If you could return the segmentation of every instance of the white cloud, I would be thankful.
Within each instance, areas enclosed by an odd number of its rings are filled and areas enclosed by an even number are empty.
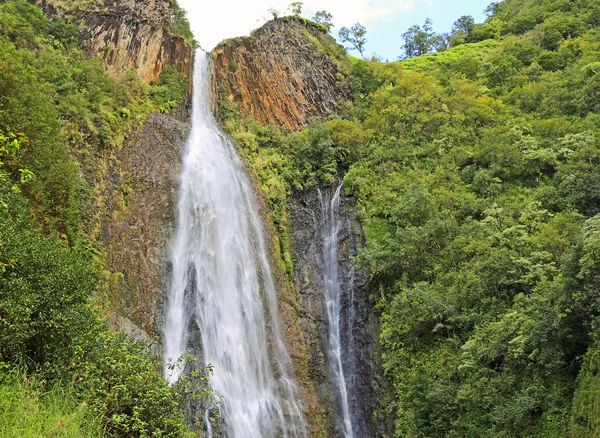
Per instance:
[[[269,15],[268,10],[272,7],[279,10],[285,10],[293,0],[248,0],[244,1],[236,0],[178,0],[179,4],[188,11],[188,16],[194,33],[201,46],[207,50],[211,49],[223,39],[239,36],[246,35],[252,30],[260,26]],[[326,10],[333,15],[333,21],[336,27],[347,26],[359,22],[366,26],[381,21],[394,20],[401,12],[412,11],[415,7],[415,2],[429,5],[432,0],[304,0],[304,16],[311,15],[318,10]]]

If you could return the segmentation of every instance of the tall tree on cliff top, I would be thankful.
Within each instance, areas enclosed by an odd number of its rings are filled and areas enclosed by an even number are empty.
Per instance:
[[[292,15],[299,17],[300,16],[302,12],[303,2],[301,2],[295,1],[297,2],[293,2],[288,6],[288,10],[292,13]]]
[[[451,33],[449,37],[449,42],[450,46],[455,46],[469,41],[469,38],[475,25],[474,18],[471,16],[462,16],[454,22]]]
[[[363,57],[366,43],[367,42],[366,35],[366,28],[359,23],[355,23],[351,28],[342,27],[339,32],[339,37],[342,43],[348,43],[352,44],[352,47],[348,47],[349,50],[358,50],[362,58]]]
[[[323,25],[327,28],[329,32],[333,26],[332,19],[332,14],[324,10],[323,10],[316,12],[312,20]]]

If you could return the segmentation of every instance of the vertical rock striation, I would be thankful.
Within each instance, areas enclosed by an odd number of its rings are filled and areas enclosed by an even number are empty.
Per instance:
[[[335,110],[337,102],[349,96],[346,77],[345,54],[323,28],[296,17],[284,17],[269,22],[249,36],[225,41],[213,51],[216,110],[239,112],[241,117],[252,117],[262,124],[275,123],[290,130],[297,130],[306,125],[311,118],[324,116]],[[289,331],[301,330],[298,336],[287,334],[287,341],[300,340],[304,342],[301,355],[292,355],[296,363],[302,363],[307,385],[315,389],[317,402],[312,404],[311,416],[326,419],[324,434],[330,437],[343,436],[329,367],[328,346],[328,322],[325,304],[324,251],[324,214],[316,189],[292,193],[287,206],[294,268],[293,281],[295,318],[283,318]],[[350,408],[354,415],[352,428],[356,437],[386,437],[390,427],[377,415],[383,406],[386,385],[383,381],[379,350],[379,319],[370,309],[367,273],[352,268],[351,260],[363,243],[362,229],[351,208],[342,200],[341,223],[337,240],[342,317],[346,321],[341,339],[346,351],[343,355],[344,367],[352,369],[351,378],[347,380]]]
[[[189,79],[188,95],[191,90],[191,80],[193,72],[193,48],[180,37],[172,35],[170,31],[171,4],[169,0],[90,0],[86,1],[34,0],[48,16],[61,18],[78,25],[80,32],[80,42],[89,58],[97,56],[104,60],[105,66],[109,74],[116,76],[129,69],[135,69],[139,76],[147,82],[157,79],[165,65],[173,65],[181,72],[186,74]]]
[[[104,222],[103,239],[107,254],[107,266],[114,272],[121,272],[119,296],[112,299],[118,301],[112,303],[119,312],[148,334],[157,334],[160,330],[162,315],[155,312],[162,307],[158,301],[166,289],[167,269],[167,248],[172,235],[178,181],[181,168],[183,148],[189,133],[189,125],[169,115],[161,114],[150,114],[142,129],[132,134],[121,150],[117,152],[116,160],[110,170],[112,194],[108,199],[108,211],[113,213]],[[118,318],[112,322],[116,329],[122,330],[122,319]]]
[[[182,160],[182,149],[189,132],[189,109],[183,105],[171,114],[150,114],[142,127],[130,132],[122,147],[103,152],[97,164],[101,170],[91,183],[94,191],[94,209],[100,212],[99,224],[92,225],[94,235],[99,235],[106,257],[106,271],[101,274],[101,293],[108,294],[112,327],[146,340],[157,332],[161,324],[160,300],[166,288],[167,268],[167,247],[171,237],[177,184]],[[80,45],[88,57],[102,57],[108,73],[114,77],[132,68],[146,82],[157,80],[165,65],[172,65],[189,77],[189,95],[193,71],[194,52],[189,42],[171,33],[172,6],[169,0],[29,0],[38,5],[48,17],[62,19],[78,26],[80,33]]]
[[[310,118],[322,116],[333,110],[337,102],[349,95],[344,83],[345,76],[341,64],[343,51],[323,29],[294,17],[287,17],[268,22],[250,36],[224,41],[213,50],[216,94],[218,98],[238,106],[243,117],[252,117],[264,124],[272,122],[295,129],[306,124]]]

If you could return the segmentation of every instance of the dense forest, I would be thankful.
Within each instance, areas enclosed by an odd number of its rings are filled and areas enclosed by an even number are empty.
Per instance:
[[[278,232],[280,255],[290,276],[295,266],[290,258],[286,203],[297,192],[343,179],[345,195],[361,219],[367,244],[353,263],[369,271],[372,308],[381,315],[382,364],[392,388],[386,411],[376,415],[395,418],[395,434],[400,437],[600,437],[600,54],[600,0],[507,0],[491,5],[485,23],[460,20],[438,53],[424,54],[389,63],[350,57],[333,39],[319,46],[346,72],[339,79],[352,93],[329,118],[314,121],[297,133],[242,117],[233,103],[219,100],[219,115],[260,184]],[[185,93],[187,78],[167,67],[156,84],[143,84],[133,71],[111,79],[97,59],[86,59],[77,42],[77,28],[62,21],[50,20],[26,0],[1,0],[0,5],[0,420],[0,436],[195,436],[183,417],[186,398],[207,396],[200,371],[169,387],[160,375],[160,365],[144,345],[110,331],[100,308],[109,306],[110,273],[106,270],[99,223],[104,212],[95,195],[107,181],[107,165],[129,130],[139,127],[148,113],[173,109]],[[172,30],[191,38],[183,12],[177,8]]]
[[[126,131],[141,124],[148,112],[172,109],[182,97],[188,80],[173,68],[165,68],[160,83],[150,86],[143,84],[134,71],[115,79],[108,77],[99,59],[86,60],[78,45],[78,28],[61,21],[50,21],[38,8],[23,0],[0,1],[0,437],[99,436],[194,436],[184,419],[183,408],[188,393],[203,395],[196,385],[205,377],[198,373],[177,386],[169,387],[161,376],[161,367],[145,345],[110,331],[99,306],[106,309],[109,284],[98,230],[102,207],[96,194],[107,181],[107,165],[122,142]]]
[[[286,200],[297,191],[316,185],[330,185],[343,175],[345,193],[361,216],[367,244],[354,262],[370,271],[373,307],[382,315],[381,340],[384,370],[394,389],[385,416],[396,416],[396,436],[459,437],[600,436],[599,324],[600,224],[600,113],[600,3],[593,1],[543,0],[507,0],[490,6],[488,19],[480,25],[463,16],[448,38],[449,49],[388,63],[348,57],[334,41],[320,47],[343,67],[353,96],[326,120],[316,120],[299,133],[288,133],[274,125],[263,126],[240,116],[234,105],[222,99],[219,113],[259,180],[279,230],[281,254],[290,272],[294,268],[288,252]]]

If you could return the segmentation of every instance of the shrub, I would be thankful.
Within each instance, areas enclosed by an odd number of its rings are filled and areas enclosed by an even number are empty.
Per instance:
[[[166,65],[160,75],[160,84],[152,89],[152,99],[156,107],[162,110],[168,110],[177,106],[178,103],[185,95],[188,83],[186,75],[179,72],[174,66]]]
[[[54,375],[69,364],[77,346],[86,344],[93,335],[96,317],[89,304],[90,296],[95,287],[95,273],[91,263],[62,245],[58,240],[42,236],[40,232],[31,228],[22,215],[23,205],[4,183],[0,188],[3,199],[8,199],[10,214],[0,214],[0,360],[4,362],[21,363],[33,369],[41,367]]]
[[[104,332],[99,334],[90,350],[80,349],[73,358],[74,380],[75,389],[79,398],[86,401],[92,414],[101,420],[108,436],[155,437],[180,437],[191,436],[183,414],[186,400],[175,392],[161,376],[161,366],[148,350],[147,346],[122,334],[113,334]]]

